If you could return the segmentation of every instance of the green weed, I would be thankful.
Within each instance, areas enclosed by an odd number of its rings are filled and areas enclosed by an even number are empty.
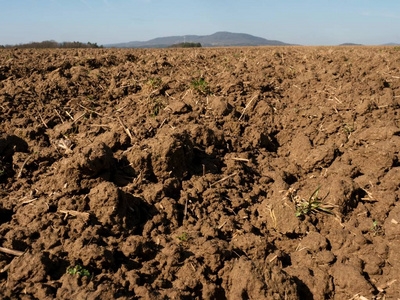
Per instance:
[[[76,274],[82,277],[90,277],[92,276],[90,272],[86,269],[82,267],[82,266],[78,264],[79,265],[73,266],[75,267],[70,267],[67,269],[67,273],[71,275],[76,275]]]
[[[162,79],[158,77],[152,77],[154,78],[150,78],[148,82],[149,86],[153,89],[157,89],[157,88],[161,87],[162,83]]]
[[[177,239],[183,242],[187,242],[190,238],[189,234],[185,232],[184,232],[179,236],[177,236]]]
[[[329,214],[334,214],[332,210],[333,209],[333,205],[323,203],[323,200],[327,197],[326,195],[324,199],[322,199],[318,196],[320,189],[320,185],[311,195],[308,199],[304,199],[297,196],[293,196],[292,193],[290,198],[295,202],[296,209],[295,213],[296,217],[302,217],[306,215],[313,214],[318,213],[316,212],[321,212]]]
[[[354,122],[351,126],[351,124],[347,124],[347,123],[343,126],[343,130],[344,130],[346,134],[350,135],[351,133],[355,131],[354,124]]]
[[[291,66],[289,66],[287,70],[287,73],[292,76],[295,76],[296,74],[296,70]]]
[[[152,111],[151,116],[155,117],[158,116],[165,107],[165,105],[161,99],[157,98],[156,98],[152,100]]]
[[[206,95],[212,94],[211,93],[211,92],[208,82],[206,82],[204,78],[199,78],[201,79],[193,80],[191,83],[192,88],[201,94]]]
[[[370,230],[374,237],[375,236],[383,234],[383,230],[381,224],[380,226],[376,220],[374,220],[373,223],[372,228],[371,226]]]

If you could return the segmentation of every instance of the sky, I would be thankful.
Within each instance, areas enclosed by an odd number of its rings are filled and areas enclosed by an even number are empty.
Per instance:
[[[146,41],[157,37],[189,35],[208,35],[220,31],[226,31],[238,33],[245,33],[272,40],[278,40],[288,43],[306,45],[336,45],[348,42],[370,45],[378,45],[391,42],[400,43],[400,0],[239,0],[0,0],[0,45],[11,45],[36,41],[53,40],[60,42],[68,41],[95,42],[101,45],[133,41]]]

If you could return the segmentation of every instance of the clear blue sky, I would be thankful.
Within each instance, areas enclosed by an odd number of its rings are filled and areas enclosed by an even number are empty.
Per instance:
[[[400,0],[258,0],[95,0],[0,0],[0,44],[14,44],[45,40],[95,42],[102,44],[135,41],[144,41],[158,37],[174,35],[207,35],[219,31],[226,31],[250,34],[269,39],[274,39],[289,43],[308,45],[333,45],[348,42],[370,45],[394,42],[400,43]]]

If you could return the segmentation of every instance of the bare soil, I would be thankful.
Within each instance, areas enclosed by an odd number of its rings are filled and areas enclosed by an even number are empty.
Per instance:
[[[248,48],[137,50],[98,49],[78,50],[0,50],[0,247],[0,294],[2,299],[395,299],[400,298],[400,162],[400,50],[395,47],[266,47]]]

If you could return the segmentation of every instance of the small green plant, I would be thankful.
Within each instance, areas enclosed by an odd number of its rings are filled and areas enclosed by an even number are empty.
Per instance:
[[[206,82],[204,78],[199,78],[201,79],[193,80],[191,83],[192,88],[194,89],[201,94],[206,95],[212,94],[211,93],[211,92],[208,82]]]
[[[370,229],[371,233],[372,231],[373,236],[380,235],[384,232],[383,231],[381,224],[380,226],[376,220],[374,220],[373,223],[372,227]]]
[[[187,242],[190,238],[188,233],[187,232],[183,232],[181,235],[177,236],[177,239],[183,242]]]
[[[0,169],[0,177],[4,175],[5,174],[5,170],[4,169]]]
[[[71,275],[76,275],[76,274],[82,277],[91,277],[91,273],[86,269],[82,267],[82,266],[78,264],[79,265],[77,265],[73,267],[72,266],[67,269],[67,273]]]
[[[346,123],[343,127],[343,129],[345,132],[346,133],[349,135],[353,132],[355,131],[354,124],[355,123],[351,124],[353,125],[349,124]]]
[[[152,112],[151,116],[155,117],[159,115],[161,111],[165,108],[165,106],[162,100],[158,98],[154,98],[152,102]]]
[[[293,197],[296,207],[296,211],[295,213],[296,217],[302,217],[306,215],[313,214],[320,212],[331,214],[335,214],[332,211],[333,206],[325,203],[323,203],[323,201],[326,197],[326,195],[324,199],[319,198],[318,194],[319,194],[320,189],[320,185],[311,195],[307,200],[301,198],[297,196]]]
[[[287,73],[292,76],[295,76],[296,74],[296,69],[295,69],[291,66],[289,66],[287,70]]]
[[[157,88],[161,87],[162,83],[162,79],[158,77],[152,77],[154,78],[150,78],[148,82],[149,86],[153,89],[157,89]]]

